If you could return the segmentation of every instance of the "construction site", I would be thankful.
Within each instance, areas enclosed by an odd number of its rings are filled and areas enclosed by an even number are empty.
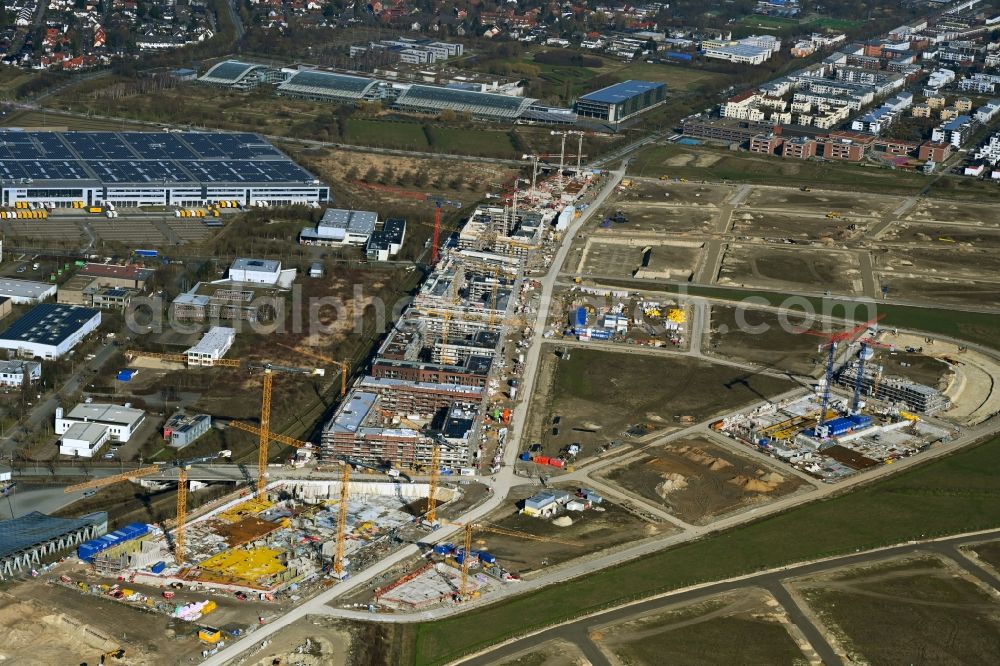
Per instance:
[[[556,292],[557,299],[550,308],[550,321],[553,328],[564,339],[574,339],[581,342],[608,342],[655,347],[686,348],[689,340],[688,323],[690,307],[676,300],[656,299],[632,294],[626,291],[578,285]],[[553,341],[560,339],[553,334]]]

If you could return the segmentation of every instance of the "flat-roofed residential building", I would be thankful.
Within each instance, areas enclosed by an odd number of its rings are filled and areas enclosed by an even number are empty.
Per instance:
[[[185,353],[188,365],[203,366],[214,366],[219,359],[223,358],[234,342],[236,337],[236,330],[230,327],[212,326],[195,346],[188,349]]]
[[[212,419],[208,414],[198,414],[190,415],[180,412],[171,416],[163,426],[163,435],[173,449],[181,449],[191,444],[211,429]]]

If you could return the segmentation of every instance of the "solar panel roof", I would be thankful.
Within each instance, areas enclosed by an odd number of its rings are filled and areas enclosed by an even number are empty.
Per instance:
[[[108,184],[193,183],[292,183],[313,182],[313,176],[293,162],[260,136],[250,133],[196,132],[171,133],[167,132],[40,132],[0,131],[0,178],[7,181],[27,182],[46,181],[97,181]]]
[[[636,80],[630,80],[621,83],[615,84],[581,96],[580,100],[602,103],[616,104],[665,85],[661,83]]]
[[[397,98],[396,106],[435,110],[449,109],[469,112],[477,115],[507,117],[517,117],[538,100],[506,95],[445,88],[432,86],[412,85]]]
[[[15,519],[0,521],[0,557],[5,557],[19,552],[41,543],[66,535],[93,524],[102,518],[106,521],[106,514],[92,514],[76,519],[71,519],[52,517],[36,511]]]
[[[291,76],[288,80],[278,86],[279,91],[298,93],[324,95],[347,98],[361,98],[373,86],[377,85],[377,81],[371,78],[343,75],[330,72],[314,71],[300,71]]]
[[[99,314],[98,310],[76,306],[50,303],[43,303],[38,305],[12,324],[0,334],[0,339],[51,345],[58,345],[92,319]]]
[[[233,83],[237,82],[254,69],[266,68],[262,65],[242,62],[238,61],[228,60],[217,64],[207,71],[201,79],[205,81],[221,81]]]

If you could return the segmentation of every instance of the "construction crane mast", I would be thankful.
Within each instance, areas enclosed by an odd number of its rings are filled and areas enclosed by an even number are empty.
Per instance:
[[[477,530],[534,541],[554,543],[575,547],[580,547],[580,543],[567,541],[549,537],[545,537],[508,529],[484,523],[470,522],[466,523],[448,523],[462,527],[464,531],[461,574],[460,595],[463,600],[472,595],[468,585],[468,576],[473,534]]]
[[[854,338],[874,325],[886,315],[882,314],[847,331],[831,334],[822,331],[810,330],[802,330],[798,332],[827,339],[821,347],[828,346],[828,355],[825,372],[825,382],[823,388],[819,418],[816,429],[817,434],[825,423],[833,379],[836,350],[840,343]]]
[[[427,504],[426,521],[432,525],[437,525],[437,517],[436,513],[437,503],[437,492],[439,487],[441,467],[441,447],[443,446],[454,450],[456,447],[448,442],[440,432],[434,436],[432,443],[432,451],[431,468],[429,478],[428,497]]]
[[[310,351],[285,345],[280,343],[275,344],[289,350],[309,357],[314,359],[335,365],[340,369],[341,376],[340,389],[340,398],[345,397],[346,393],[348,375],[350,374],[350,364],[346,361],[338,361],[317,353]]]
[[[859,350],[853,397],[851,407],[851,412],[856,415],[860,410],[860,401],[863,385],[864,371],[866,362],[874,355],[873,348],[877,347],[880,348],[891,349],[891,346],[884,344],[873,338],[868,337],[860,340],[860,350]],[[872,395],[874,396],[877,384],[873,386]]]
[[[166,464],[149,466],[115,475],[100,478],[69,486],[64,489],[65,493],[106,486],[122,481],[140,479],[173,468],[177,468],[178,472],[176,506],[176,523],[174,533],[174,550],[175,562],[179,565],[184,562],[185,533],[187,506],[188,480],[187,473],[192,465],[208,462],[221,458],[230,458],[233,453],[229,450],[223,450],[215,454],[174,461]]]

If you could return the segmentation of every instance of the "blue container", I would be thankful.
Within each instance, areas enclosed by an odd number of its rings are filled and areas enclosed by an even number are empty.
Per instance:
[[[590,330],[590,334],[591,338],[601,340],[609,340],[612,336],[612,331],[609,329],[598,328]]]
[[[151,567],[151,572],[155,574],[160,574],[166,567],[166,562],[160,561],[156,563]]]
[[[670,51],[666,51],[661,53],[662,56],[668,59],[678,60],[680,61],[689,62],[693,60],[693,55],[685,53],[679,53]]]
[[[518,456],[519,460],[524,461],[530,461],[531,459],[530,453],[526,452],[523,452]]]
[[[587,312],[586,308],[581,306],[577,308],[574,321],[575,322],[575,326],[580,327],[586,326],[587,320]]]
[[[134,251],[135,255],[142,257],[153,258],[158,256],[158,250],[152,250],[138,249]]]
[[[488,564],[492,564],[496,562],[496,557],[490,553],[481,550],[478,554],[480,561]]]
[[[444,556],[450,554],[454,549],[454,545],[449,543],[442,544],[436,544],[433,548],[433,553],[440,556]]]

